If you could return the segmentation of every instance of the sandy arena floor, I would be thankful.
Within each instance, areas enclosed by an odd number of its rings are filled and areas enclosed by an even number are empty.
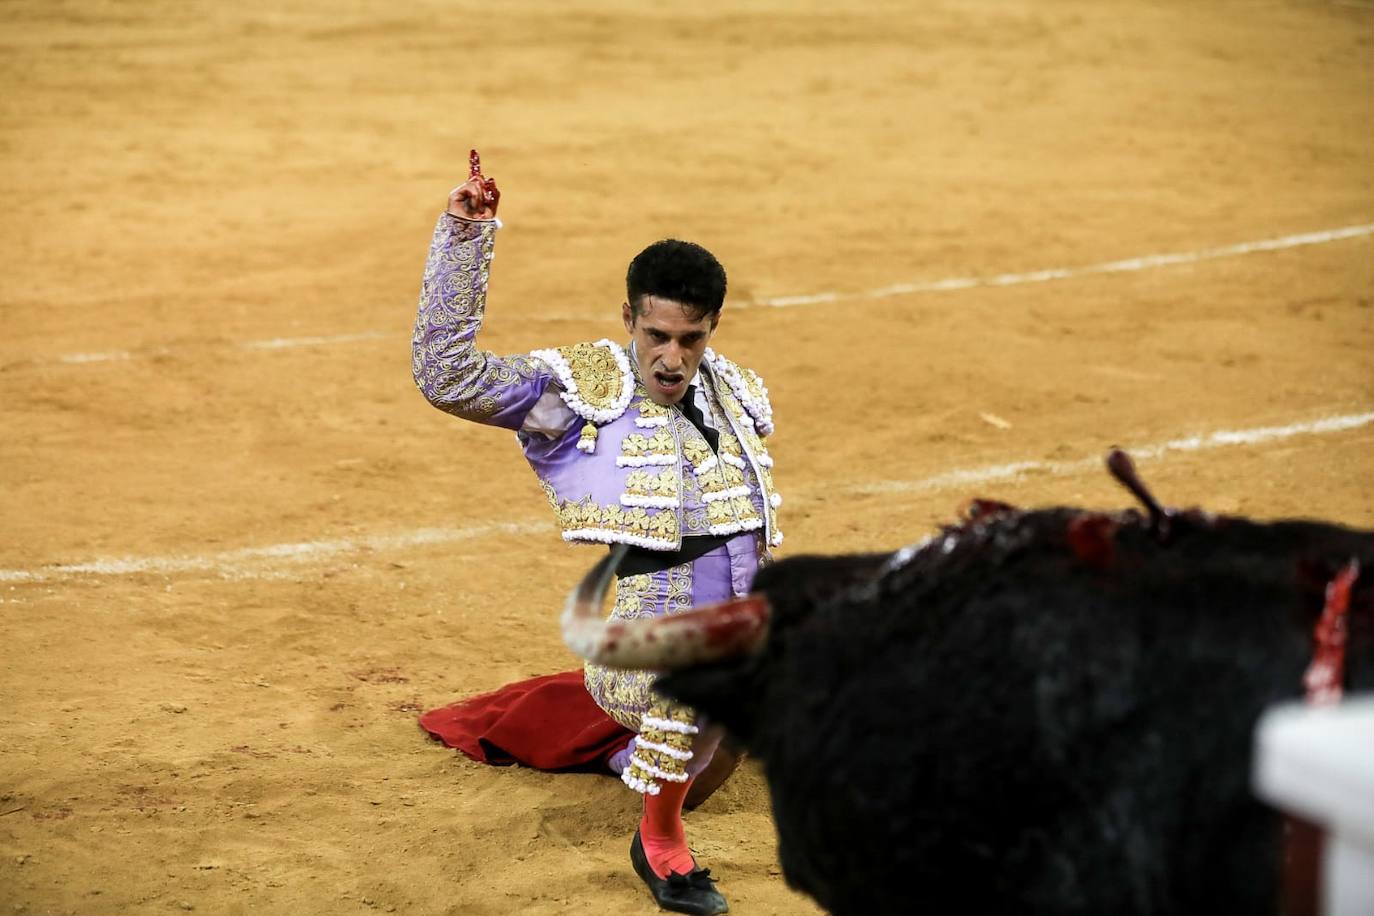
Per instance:
[[[0,908],[19,913],[654,913],[625,856],[638,799],[610,779],[480,767],[424,738],[416,711],[574,663],[555,630],[560,599],[596,552],[564,547],[510,435],[456,421],[426,405],[410,383],[408,337],[431,224],[475,145],[505,193],[485,347],[506,353],[618,334],[624,263],[649,240],[675,234],[712,247],[732,273],[718,348],[760,371],[774,394],[786,553],[892,548],[923,536],[975,493],[1028,504],[1127,504],[1094,462],[1110,444],[1159,449],[1141,467],[1165,500],[1264,517],[1303,515],[1374,527],[1374,2],[1258,2],[709,2],[670,7],[613,0],[554,3],[215,3],[13,0],[0,7],[0,429]],[[739,914],[814,913],[781,879],[763,782],[749,769],[688,820],[693,843]],[[1180,258],[1095,266],[1169,252]]]

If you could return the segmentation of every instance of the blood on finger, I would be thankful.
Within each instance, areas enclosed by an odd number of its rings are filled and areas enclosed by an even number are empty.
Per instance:
[[[469,158],[470,166],[470,178],[481,178],[481,165],[479,152],[475,149],[471,149]]]

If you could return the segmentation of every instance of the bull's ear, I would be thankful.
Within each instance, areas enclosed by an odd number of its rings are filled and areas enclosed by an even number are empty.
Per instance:
[[[665,674],[656,681],[655,688],[666,696],[690,706],[713,722],[723,726],[748,749],[752,750],[751,741],[758,734],[757,713],[761,698],[758,669],[760,659],[757,654],[725,660]]]

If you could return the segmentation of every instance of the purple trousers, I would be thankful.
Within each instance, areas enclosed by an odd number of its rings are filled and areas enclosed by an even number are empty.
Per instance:
[[[625,782],[639,791],[657,794],[659,781],[683,782],[706,767],[720,738],[719,730],[708,725],[691,709],[660,696],[651,687],[658,672],[614,669],[589,663],[585,667],[585,684],[594,701],[619,723],[638,734],[627,749],[612,760],[612,768],[620,771]],[[764,555],[758,533],[745,533],[693,561],[650,574],[623,577],[617,581],[616,601],[610,619],[638,619],[678,613],[747,593]]]

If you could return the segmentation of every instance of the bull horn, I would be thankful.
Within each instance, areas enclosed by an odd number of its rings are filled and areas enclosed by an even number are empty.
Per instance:
[[[564,641],[575,654],[593,663],[614,668],[664,670],[682,668],[752,651],[762,644],[767,632],[770,608],[764,595],[750,594],[676,615],[650,619],[603,621],[600,610],[615,571],[628,549],[620,544],[592,568],[569,596],[560,621]]]

